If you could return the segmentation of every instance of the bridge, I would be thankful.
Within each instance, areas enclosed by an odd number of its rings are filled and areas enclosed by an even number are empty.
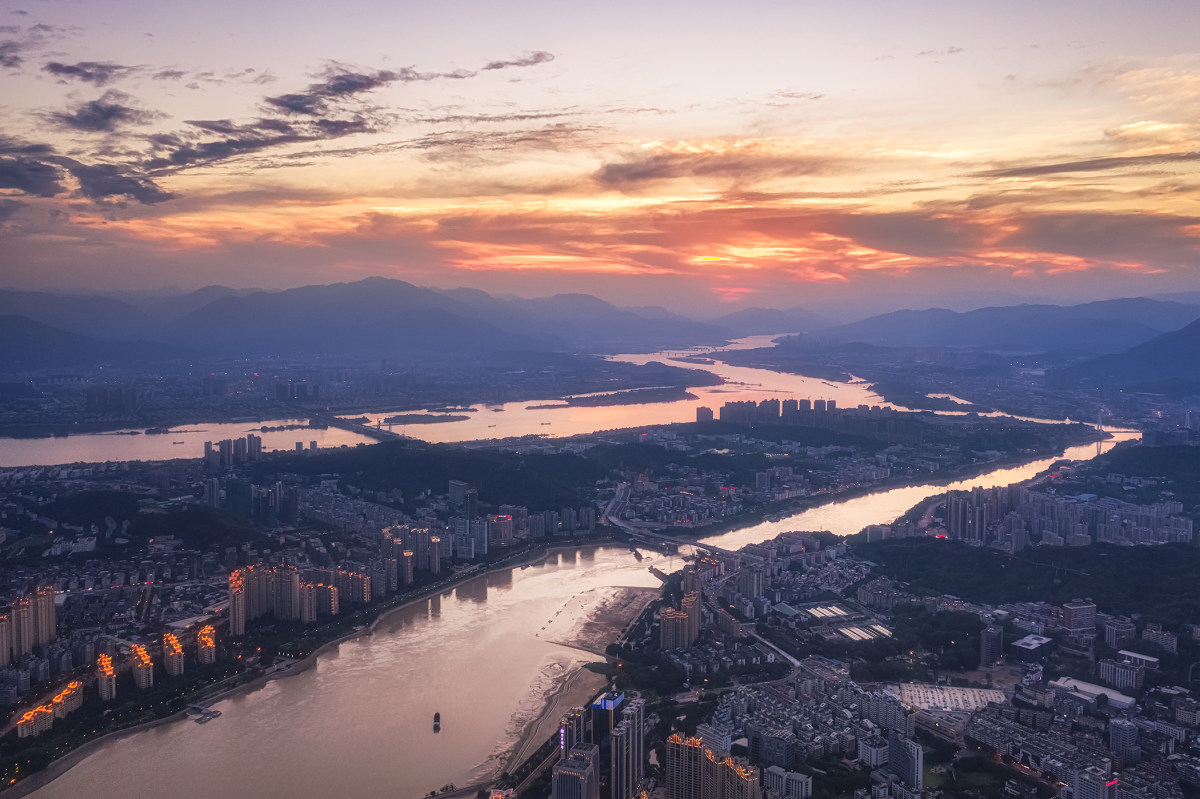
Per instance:
[[[342,418],[329,414],[308,411],[304,413],[311,419],[329,425],[327,426],[348,430],[380,441],[403,440],[409,438],[391,430],[366,424],[353,420]]]

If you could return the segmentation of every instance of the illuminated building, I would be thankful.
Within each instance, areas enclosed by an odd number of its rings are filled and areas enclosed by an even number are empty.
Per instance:
[[[141,689],[153,687],[153,665],[150,657],[145,647],[136,644],[132,646],[133,668],[133,673],[136,686]]]
[[[511,545],[513,536],[513,521],[511,515],[495,515],[488,517],[488,530],[489,544],[497,546],[507,546]]]
[[[116,676],[111,656],[102,654],[97,658],[97,680],[100,696],[103,701],[110,701],[116,698]]]
[[[211,625],[206,625],[197,633],[197,658],[200,664],[207,665],[214,663],[216,659],[215,640],[215,628]]]
[[[702,766],[703,755],[701,738],[693,737],[684,738],[679,733],[673,733],[666,742],[665,783],[665,791],[667,799],[701,799]]]
[[[299,619],[302,624],[311,624],[317,620],[318,597],[318,593],[316,584],[309,582],[301,583],[300,589],[299,610]]]
[[[333,585],[323,584],[317,584],[316,591],[317,611],[319,615],[338,615],[340,608],[338,588]]]
[[[441,538],[433,535],[430,539],[430,552],[429,561],[430,571],[436,575],[441,573],[441,558],[442,554],[441,547]]]
[[[83,684],[79,681],[72,681],[47,702],[32,709],[23,714],[16,724],[19,739],[36,736],[50,729],[54,720],[64,718],[82,705]]]
[[[572,747],[563,759],[559,760],[552,769],[552,799],[599,799],[599,747],[593,744],[579,743]]]
[[[581,706],[570,709],[560,720],[559,731],[559,742],[560,756],[562,756],[576,744],[585,742],[585,725],[586,721],[585,712]]]
[[[245,580],[245,570],[239,569],[231,573],[229,579],[229,605],[230,635],[238,638],[245,634],[247,621],[251,618],[248,607],[249,598],[247,594]]]
[[[402,586],[406,587],[412,585],[414,581],[414,575],[415,555],[413,551],[408,550],[403,551],[400,566],[400,579]]]
[[[594,701],[591,707],[591,743],[600,745],[616,725],[619,711],[624,700],[623,692],[609,691]]]
[[[165,670],[169,676],[181,676],[184,672],[184,653],[177,636],[172,633],[166,633],[163,638],[164,666]]]

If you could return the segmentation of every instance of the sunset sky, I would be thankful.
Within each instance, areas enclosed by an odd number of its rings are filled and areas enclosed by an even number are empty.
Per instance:
[[[530,296],[581,290],[627,305],[659,305],[713,314],[747,305],[782,307],[884,297],[923,308],[951,295],[986,292],[1077,300],[1200,289],[1200,2],[894,2],[429,2],[115,2],[111,0],[0,1],[0,287],[104,290],[224,285],[278,288],[385,275],[431,286],[469,286]]]

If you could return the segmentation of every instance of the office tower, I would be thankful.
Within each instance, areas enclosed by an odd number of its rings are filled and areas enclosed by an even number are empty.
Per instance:
[[[1141,751],[1138,745],[1138,727],[1131,720],[1124,718],[1115,718],[1110,721],[1109,730],[1109,748],[1120,755],[1124,765],[1136,764],[1141,758]]]
[[[591,707],[591,735],[590,742],[597,745],[601,744],[615,726],[624,700],[624,693],[610,690],[594,701]]]
[[[993,666],[1001,661],[1003,654],[1003,626],[993,624],[988,626],[981,632],[981,666]]]
[[[633,799],[636,790],[643,777],[644,735],[644,701],[639,698],[629,701],[622,715],[621,720],[611,734],[611,768],[610,791],[612,799]]]
[[[560,758],[577,743],[585,743],[586,714],[582,707],[576,707],[571,709],[560,719],[559,732],[559,740]]]
[[[102,701],[110,701],[116,698],[116,676],[111,656],[102,653],[97,659],[98,687]]]
[[[466,497],[466,493],[469,488],[469,483],[459,480],[449,480],[448,487],[448,498],[451,503],[456,506],[460,506],[464,504]]]
[[[199,663],[203,665],[209,665],[215,662],[216,658],[215,641],[215,628],[211,625],[206,625],[197,633],[197,658]]]
[[[153,686],[153,665],[150,657],[145,647],[135,644],[132,648],[134,681],[138,688],[145,689]]]
[[[1073,791],[1074,799],[1116,799],[1118,779],[1104,770],[1093,766],[1078,770],[1073,783]]]
[[[599,799],[599,747],[593,744],[579,743],[572,747],[563,759],[559,760],[552,769],[551,799]]]
[[[1067,630],[1074,633],[1095,633],[1095,626],[1096,604],[1089,599],[1075,599],[1062,606],[1063,627]]]
[[[168,675],[174,677],[182,675],[184,671],[184,655],[182,647],[176,635],[172,633],[166,633],[163,638],[164,668]]]
[[[489,537],[489,523],[486,517],[472,517],[469,523],[470,535],[474,542],[475,552],[484,556],[488,553]]]
[[[905,786],[914,791],[921,791],[923,787],[923,753],[920,743],[903,736],[895,730],[890,730],[889,735],[889,752],[887,769],[899,779]]]
[[[697,799],[701,796],[702,750],[702,741],[695,737],[685,738],[676,732],[669,737],[666,744],[664,780],[667,799]]]

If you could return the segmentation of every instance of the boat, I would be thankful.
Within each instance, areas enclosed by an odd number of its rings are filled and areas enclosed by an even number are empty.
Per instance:
[[[440,731],[441,724],[440,717],[440,712],[435,712],[433,722],[433,730],[435,733]]]
[[[183,441],[175,441],[171,443],[174,445],[180,445],[186,443]]]

